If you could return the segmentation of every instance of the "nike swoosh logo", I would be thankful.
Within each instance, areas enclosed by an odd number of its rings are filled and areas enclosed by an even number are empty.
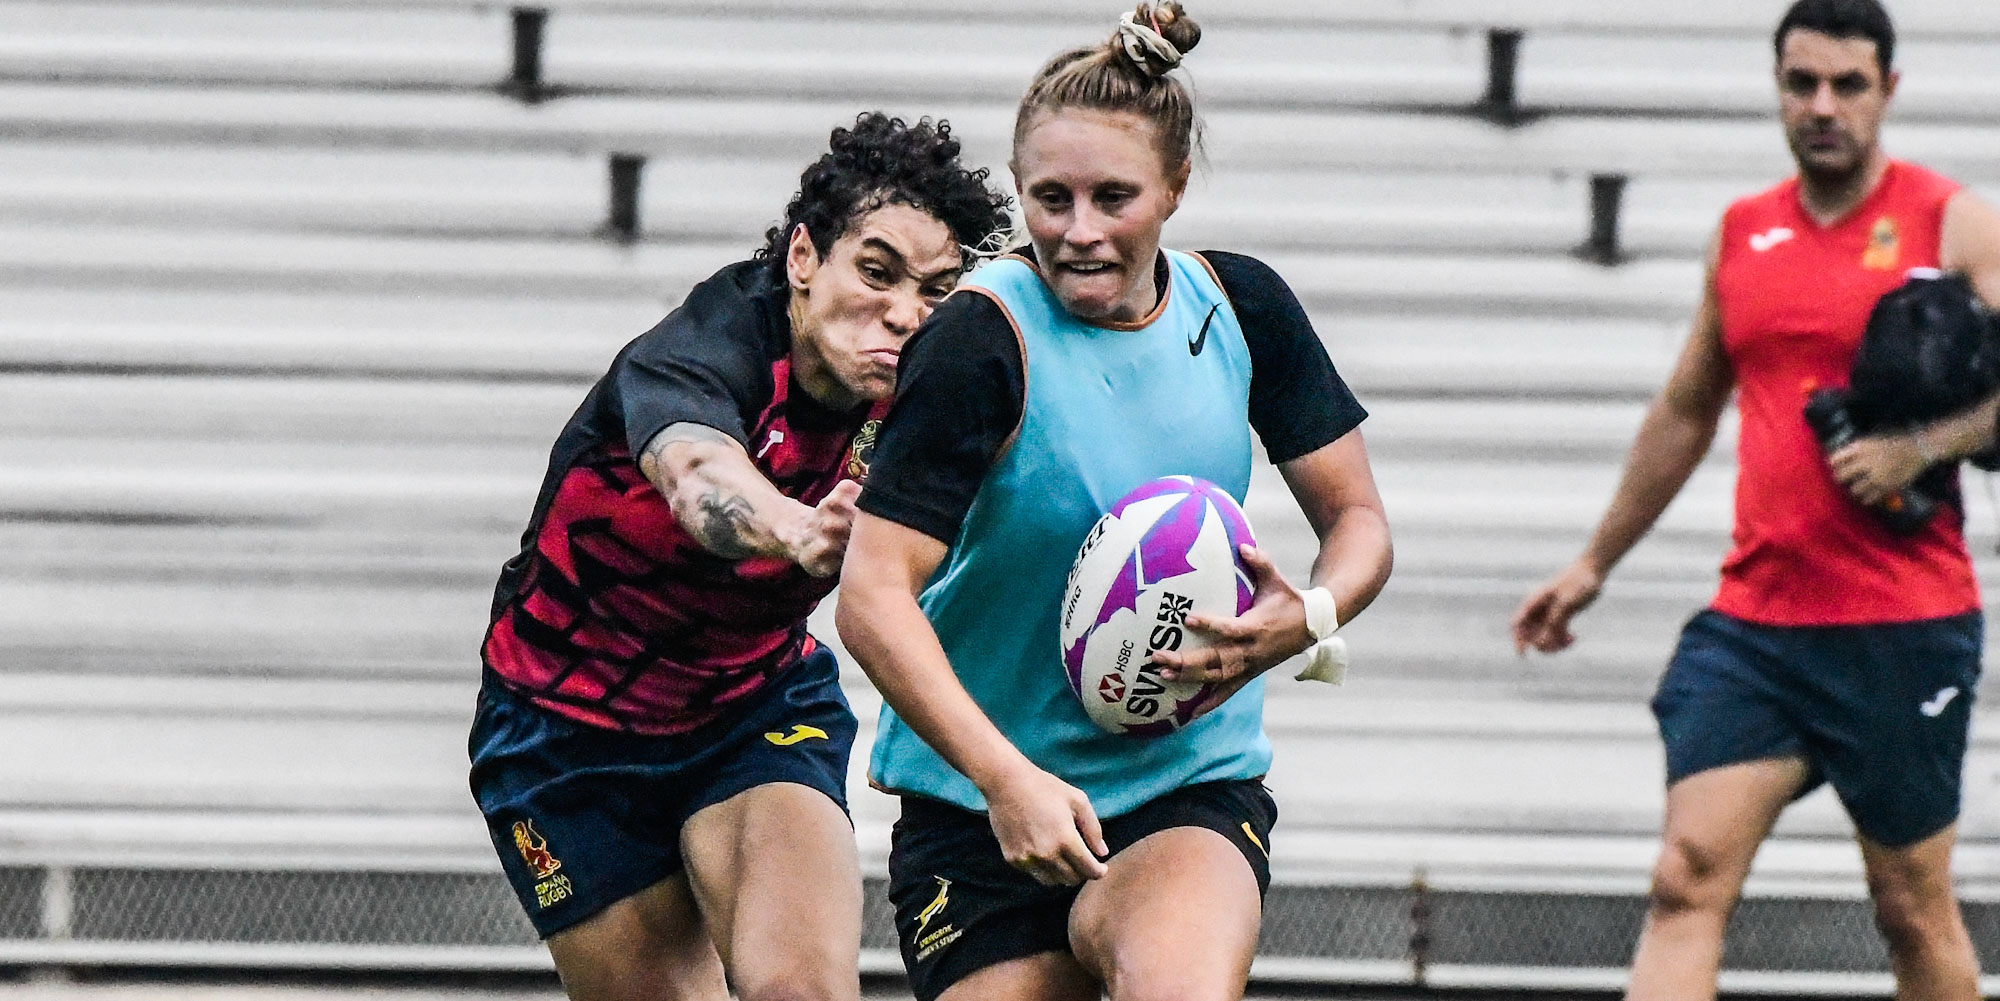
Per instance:
[[[810,739],[830,740],[826,732],[818,728],[801,724],[795,724],[789,735],[775,731],[764,733],[764,738],[773,745],[782,746],[789,746]]]
[[[1210,310],[1201,327],[1197,336],[1189,340],[1188,345],[1191,356],[1198,356],[1203,350],[1210,325],[1215,314],[1221,308],[1219,303]]]
[[[1960,694],[1960,690],[1956,685],[1940,690],[1933,699],[1920,704],[1919,709],[1924,716],[1934,718],[1940,716],[1951,702]]]

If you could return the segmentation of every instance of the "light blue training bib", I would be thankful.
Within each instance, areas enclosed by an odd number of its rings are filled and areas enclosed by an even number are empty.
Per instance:
[[[988,473],[948,554],[920,600],[960,681],[990,719],[1033,762],[1086,792],[1100,817],[1116,816],[1190,783],[1262,777],[1273,757],[1262,726],[1263,680],[1254,681],[1216,710],[1173,735],[1144,739],[1112,735],[1091,724],[1068,686],[1058,649],[1059,609],[1071,563],[1090,528],[1123,494],[1162,475],[1189,474],[1214,482],[1242,502],[1249,482],[1252,448],[1247,411],[1252,364],[1236,314],[1203,260],[1168,250],[1169,293],[1150,322],[1134,330],[1089,326],[1067,313],[1028,260],[1004,257],[969,277],[961,294],[987,294],[1004,307],[1020,334],[1026,359],[1026,408],[1017,438]],[[971,782],[947,764],[885,704],[870,763],[871,782],[892,791],[924,795],[980,812],[986,803]]]

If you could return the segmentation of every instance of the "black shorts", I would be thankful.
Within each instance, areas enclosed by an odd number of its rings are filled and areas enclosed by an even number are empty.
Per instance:
[[[682,870],[680,829],[696,812],[760,785],[787,782],[815,788],[846,810],[845,784],[857,723],[840,689],[836,659],[822,647],[772,681],[745,706],[688,734],[668,737],[644,736],[592,727],[553,713],[510,691],[489,675],[481,691],[470,740],[472,789],[506,873],[538,933],[545,939]]]
[[[1006,862],[987,816],[924,797],[906,796],[892,834],[889,898],[894,906],[899,942],[913,992],[919,1001],[933,1001],[954,983],[983,968],[1020,957],[1070,950],[1067,918],[1081,887],[1047,886]],[[1278,810],[1260,781],[1242,780],[1199,784],[1179,789],[1102,823],[1105,840],[1113,855],[1151,834],[1177,827],[1199,827],[1219,832],[1238,848],[1254,873],[1261,895],[1270,885],[1268,846]]]
[[[1983,617],[1977,613],[1909,623],[1827,627],[1773,627],[1746,622],[1710,610],[1696,615],[1687,625],[1651,705],[1665,743],[1668,782],[1725,765],[1778,757],[1802,757],[1811,771],[1804,792],[1830,781],[1861,834],[1893,848],[1921,841],[1957,820],[1971,706],[1980,673]]]

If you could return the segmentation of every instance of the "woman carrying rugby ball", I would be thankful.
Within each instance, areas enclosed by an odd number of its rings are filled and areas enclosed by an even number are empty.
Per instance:
[[[890,865],[903,955],[918,999],[1056,998],[1241,997],[1256,941],[1275,806],[1261,784],[1272,755],[1261,725],[1262,672],[1306,649],[1372,600],[1389,574],[1390,537],[1358,429],[1365,413],[1339,378],[1294,294],[1268,266],[1240,254],[1163,251],[1159,234],[1187,188],[1196,123],[1187,88],[1170,74],[1201,33],[1175,2],[1126,15],[1109,41],[1058,55],[1041,70],[1018,107],[1012,165],[1032,244],[977,271],[908,344],[853,530],[837,616],[841,636],[886,698],[870,769],[872,783],[904,798]],[[1110,502],[1155,477],[1189,473],[1241,497],[1249,484],[1254,430],[1321,539],[1311,589],[1301,594],[1255,549],[1243,553],[1256,590],[1242,617],[1188,620],[1216,638],[1213,647],[1154,658],[1179,680],[1225,679],[1218,702],[1195,724],[1153,740],[1112,736],[1088,721],[1056,659],[1059,606],[1078,546]]]

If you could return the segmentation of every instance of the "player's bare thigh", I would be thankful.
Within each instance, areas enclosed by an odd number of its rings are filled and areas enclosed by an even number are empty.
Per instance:
[[[1103,981],[1113,1001],[1144,1001],[1151,998],[1241,999],[1257,940],[1263,907],[1257,877],[1239,849],[1221,834],[1203,827],[1173,827],[1147,836],[1110,859],[1107,876],[1084,887],[1070,915],[1071,948],[1084,969]]]
[[[696,901],[739,996],[752,999],[774,989],[787,996],[857,998],[861,900],[861,880],[853,828],[842,809],[821,792],[800,784],[783,782],[760,785],[696,813],[682,829],[682,848]]]
[[[678,874],[612,904],[589,919],[549,937],[547,944],[569,997],[576,1001],[723,1001],[727,996],[721,965],[704,927],[685,874]]]
[[[1065,952],[1045,952],[1001,962],[978,970],[957,981],[939,997],[939,1001],[1098,1001],[1102,995],[1098,981],[1083,969],[1073,956]]]
[[[1737,763],[1695,773],[1676,782],[1667,789],[1663,833],[1669,842],[1684,841],[1712,850],[1711,854],[1725,854],[1746,865],[1782,810],[1807,782],[1809,767],[1801,757],[1783,756]]]

